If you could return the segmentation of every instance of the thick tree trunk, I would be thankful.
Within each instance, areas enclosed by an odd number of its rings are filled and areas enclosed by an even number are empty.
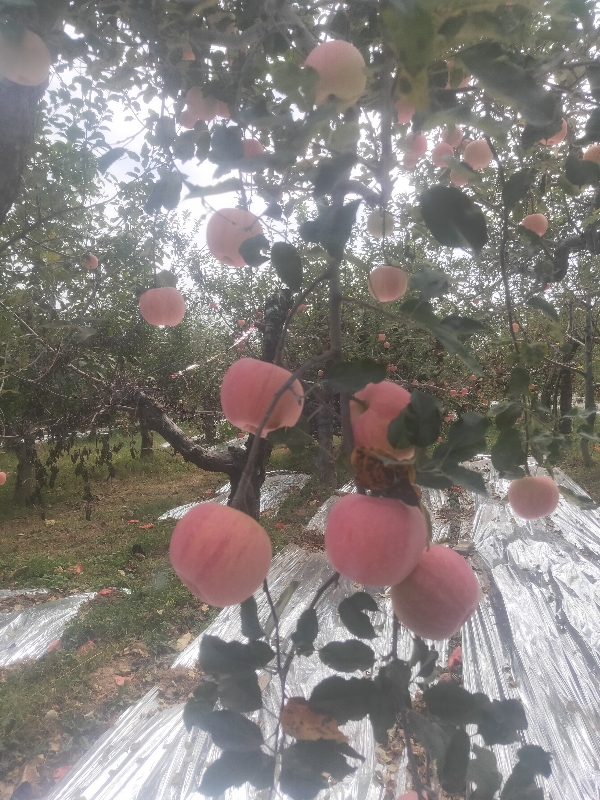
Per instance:
[[[321,407],[317,416],[317,433],[319,448],[317,460],[318,475],[322,483],[333,488],[337,487],[336,463],[333,453],[333,435],[334,429],[333,406],[334,395],[330,387],[324,386],[321,392]]]
[[[587,421],[587,432],[593,435],[596,415],[595,411],[596,407],[593,368],[593,336],[592,301],[589,295],[586,299],[585,340],[584,366],[585,376],[585,407],[586,411],[592,411]],[[581,437],[580,442],[580,447],[584,466],[591,467],[593,463],[590,448],[590,440]]]
[[[141,448],[140,455],[141,459],[151,459],[154,457],[153,442],[153,433],[151,429],[143,425],[140,426],[141,440]]]
[[[25,504],[32,501],[35,495],[37,486],[36,477],[37,448],[34,434],[27,434],[22,438],[17,447],[18,459],[16,483],[13,498],[15,504]]]

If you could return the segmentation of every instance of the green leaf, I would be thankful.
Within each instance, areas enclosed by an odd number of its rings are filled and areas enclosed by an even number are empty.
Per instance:
[[[230,675],[220,676],[218,686],[219,699],[223,707],[232,711],[243,712],[249,712],[262,709],[262,696],[255,670],[248,670]]]
[[[280,280],[294,292],[299,291],[301,287],[303,278],[303,267],[302,260],[296,248],[291,244],[284,242],[276,242],[271,249],[271,261]]]
[[[600,108],[595,108],[592,112],[586,123],[585,130],[585,136],[588,142],[600,142]]]
[[[525,341],[522,343],[521,354],[521,363],[527,366],[536,367],[540,366],[548,354],[548,347],[546,343],[542,342],[529,342]]]
[[[259,266],[268,260],[269,256],[262,253],[263,250],[268,250],[270,246],[268,241],[264,234],[259,234],[243,241],[238,249],[240,254],[248,266],[255,267]]]
[[[111,165],[121,158],[127,153],[126,148],[122,147],[117,147],[109,150],[98,157],[96,162],[98,170],[103,173],[105,173]]]
[[[519,366],[513,368],[510,376],[509,385],[509,392],[512,397],[520,397],[522,394],[528,396],[530,392],[529,387],[531,383],[531,376],[528,370]]]
[[[154,288],[163,288],[167,287],[176,288],[177,284],[177,276],[169,270],[164,269],[157,273],[154,278]]]
[[[394,714],[411,707],[411,699],[409,687],[412,677],[412,672],[411,667],[407,662],[394,657],[389,662],[381,668],[374,682],[379,687],[381,695],[385,701],[392,709]]]
[[[515,423],[523,414],[524,406],[520,401],[514,401],[496,405],[489,414],[495,417],[495,421],[496,427],[500,430],[507,428],[512,427]]]
[[[507,210],[512,210],[516,204],[525,198],[533,183],[537,174],[536,169],[526,169],[513,173],[503,185],[502,195],[504,204]]]
[[[263,638],[265,634],[260,624],[257,611],[257,602],[252,594],[248,599],[241,603],[240,607],[242,635],[251,640],[258,640]]]
[[[265,642],[253,642],[249,644],[243,644],[237,641],[227,642],[217,637],[206,634],[201,638],[200,647],[199,664],[204,673],[212,675],[233,674],[246,671],[250,669],[255,670],[264,667],[276,655]]]
[[[358,209],[362,200],[358,199],[350,202],[341,207],[327,207],[323,209],[316,219],[305,222],[299,228],[299,235],[304,241],[317,243],[321,245],[332,258],[343,259],[346,244],[350,238]]]
[[[410,710],[408,714],[410,725],[416,738],[426,750],[432,760],[437,760],[442,757],[447,747],[449,740],[449,735],[442,727],[433,721],[422,716],[414,711]]]
[[[315,608],[307,608],[300,616],[297,623],[295,631],[292,633],[291,638],[296,648],[297,652],[301,655],[311,655],[314,651],[314,642],[318,634],[318,620]]]
[[[458,729],[451,737],[442,758],[438,760],[438,775],[442,788],[449,794],[463,794],[466,790],[466,777],[469,764],[470,747],[471,745],[470,738],[464,730]]]
[[[410,446],[427,447],[436,442],[441,428],[442,416],[442,408],[436,397],[417,390],[412,392],[410,404],[388,425],[387,440],[395,449],[404,449]]]
[[[184,162],[193,158],[196,153],[196,141],[197,137],[194,130],[190,130],[182,133],[176,138],[172,145],[173,154],[175,158]]]
[[[456,187],[437,185],[423,191],[420,200],[420,207],[424,222],[434,237],[443,245],[455,248],[470,249],[477,255],[488,241],[486,222],[483,213],[478,209],[470,198]]]
[[[338,607],[338,612],[341,620],[351,634],[360,638],[369,639],[375,638],[377,634],[369,618],[363,611],[368,611],[375,612],[379,610],[376,602],[370,594],[361,591],[355,593],[350,597],[343,600]]]
[[[453,313],[443,319],[440,324],[450,329],[455,336],[463,339],[486,330],[486,326],[478,320],[472,318],[462,317]]]
[[[225,750],[230,750],[238,752],[258,751],[263,743],[263,736],[259,726],[239,713],[227,710],[219,710],[205,713],[202,718],[199,727],[211,734],[215,745]]]
[[[223,167],[232,167],[236,165],[243,159],[244,151],[242,140],[242,130],[238,127],[231,127],[219,126],[214,128],[211,135],[210,150],[208,156],[210,161]]]
[[[380,383],[386,378],[386,367],[369,358],[365,358],[357,361],[335,363],[329,367],[325,375],[325,380],[334,391],[355,394],[361,390],[370,383]]]
[[[283,750],[281,762],[280,783],[280,789],[294,800],[310,800],[328,786],[328,776],[339,782],[356,770],[349,766],[337,743],[331,740],[320,740],[314,741],[298,741]]]
[[[309,699],[311,708],[316,712],[333,716],[337,720],[338,724],[342,725],[351,720],[359,720],[367,716],[378,690],[372,680],[355,678],[345,679],[339,676],[332,676],[321,681],[313,690]]]
[[[446,468],[452,464],[457,464],[464,461],[468,461],[476,455],[486,450],[485,436],[489,422],[486,417],[475,412],[467,412],[449,427],[447,441],[439,445],[434,451],[430,460],[423,466],[423,470],[434,467]]]
[[[284,445],[295,455],[302,454],[306,448],[314,444],[313,438],[304,430],[302,421],[297,426],[280,428],[270,432],[266,438],[274,445]]]
[[[148,214],[158,213],[163,207],[167,210],[174,210],[179,203],[183,182],[183,178],[179,172],[170,172],[155,183],[145,205],[145,209]]]
[[[190,730],[194,725],[198,725],[202,715],[213,710],[218,698],[218,685],[213,681],[206,681],[202,682],[193,692],[193,698],[188,699],[184,707],[183,716],[183,720],[187,730]]]
[[[423,692],[423,699],[427,706],[429,712],[443,721],[457,725],[464,725],[476,722],[479,704],[477,695],[471,693],[455,684],[447,683],[438,683]]]
[[[494,800],[496,793],[500,788],[502,784],[502,774],[498,771],[495,754],[491,751],[473,744],[472,751],[475,754],[475,758],[469,761],[467,773],[467,782],[474,784],[477,788],[470,796],[471,800]]]
[[[351,640],[330,642],[319,650],[319,656],[322,662],[327,666],[337,671],[342,672],[366,671],[372,668],[375,661],[375,655],[373,650],[362,642],[354,639]]]
[[[424,265],[420,270],[410,275],[409,280],[409,287],[411,291],[419,291],[424,300],[428,300],[442,295],[448,292],[451,287],[450,278],[440,269]]]
[[[523,438],[520,432],[513,427],[507,427],[500,430],[497,440],[491,449],[491,457],[493,466],[500,472],[501,476],[512,479],[524,477],[524,472],[520,465],[524,465],[526,461],[526,456],[523,447]]]
[[[559,322],[559,315],[555,308],[544,298],[538,295],[531,297],[525,302],[528,306],[539,310],[550,319],[555,322]]]
[[[164,116],[158,118],[155,125],[154,134],[157,144],[166,151],[170,148],[176,137],[176,127],[174,117]]]
[[[218,759],[209,765],[204,774],[199,789],[200,794],[210,797],[220,797],[228,788],[241,786],[248,781],[258,789],[268,789],[273,786],[275,765],[275,758],[260,751],[244,752],[225,751]]]
[[[290,601],[293,595],[300,585],[300,582],[296,580],[292,580],[284,590],[278,599],[275,604],[275,612],[278,619]],[[273,632],[275,625],[275,623],[272,612],[264,627],[266,637],[270,637]]]
[[[314,189],[313,194],[317,198],[330,193],[338,181],[343,180],[347,180],[350,176],[351,171],[357,162],[358,158],[356,154],[347,152],[336,155],[331,158],[320,159],[314,180]]]
[[[600,184],[600,165],[594,161],[584,160],[579,158],[574,154],[568,154],[565,164],[565,176],[570,183],[580,187]]]

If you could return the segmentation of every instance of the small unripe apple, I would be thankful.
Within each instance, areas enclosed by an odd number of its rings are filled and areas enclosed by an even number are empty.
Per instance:
[[[271,403],[274,395],[291,376],[290,372],[276,365],[250,358],[242,358],[230,366],[223,379],[221,387],[221,404],[224,415],[234,426],[255,434]],[[281,396],[263,428],[261,436],[266,437],[269,432],[281,427],[293,427],[300,417],[304,401],[304,393],[300,383],[297,379],[291,387]]]
[[[600,144],[590,146],[582,155],[583,160],[592,161],[600,164]]]
[[[239,604],[252,595],[262,584],[270,568],[272,553],[269,537],[261,525],[249,516],[233,508],[216,503],[203,503],[191,509],[175,526],[170,545],[170,560],[177,575],[187,588],[203,602],[219,607]]]
[[[314,103],[318,106],[326,102],[329,96],[333,95],[341,101],[346,106],[353,105],[360,97],[366,87],[366,67],[363,56],[355,46],[348,42],[341,40],[335,40],[318,44],[309,54],[304,64],[305,67],[310,67],[316,71],[318,76]]]
[[[402,269],[389,265],[384,265],[373,269],[369,274],[368,283],[368,290],[370,295],[376,300],[380,302],[393,302],[404,296],[408,287],[408,276]]]
[[[393,233],[394,227],[394,218],[392,214],[381,209],[376,209],[369,214],[366,221],[368,233],[375,238],[380,239]]]
[[[511,326],[512,330],[514,333],[518,332],[520,327],[518,323],[517,322],[513,322]]]
[[[415,112],[415,108],[411,106],[406,104],[404,100],[401,99],[396,102],[395,107],[397,114],[397,120],[398,124],[409,124]]]
[[[458,187],[462,187],[468,183],[468,181],[466,177],[454,171],[451,171],[450,176],[450,180],[452,184]]]
[[[457,148],[461,143],[464,137],[462,129],[456,125],[452,125],[454,126],[444,128],[442,135],[443,142],[447,143],[453,147],[451,148]]]
[[[378,340],[381,341],[385,341],[386,337],[386,334],[384,333],[379,333],[378,336]]]
[[[537,519],[553,513],[558,505],[560,495],[558,487],[554,481],[548,476],[527,476],[511,481],[508,490],[508,500],[513,511],[520,517],[528,520]]]
[[[156,326],[176,326],[181,322],[185,314],[186,308],[185,301],[181,293],[175,287],[162,287],[147,290],[139,297],[139,306],[142,317],[150,324]]]
[[[1,486],[5,484],[7,480],[7,476],[5,472],[0,472],[0,486]]]
[[[89,270],[93,270],[97,269],[99,262],[97,257],[93,253],[88,253],[86,257],[83,259],[82,263],[85,268]]]
[[[428,142],[426,136],[422,133],[417,134],[415,133],[409,133],[406,138],[409,145],[409,153],[414,156],[420,158],[426,154],[428,147]]]
[[[561,130],[552,136],[547,139],[540,140],[540,143],[545,146],[554,146],[559,144],[563,142],[566,137],[567,133],[567,122],[563,117],[562,122]]]
[[[463,156],[464,161],[471,167],[476,170],[484,169],[489,166],[493,158],[492,152],[486,140],[480,139],[469,142],[465,148]]]
[[[537,234],[539,236],[543,236],[546,232],[548,228],[548,221],[545,215],[537,213],[525,216],[521,223],[526,228]]]
[[[437,167],[443,168],[447,166],[447,159],[453,157],[454,153],[452,146],[448,143],[444,142],[440,142],[434,146],[431,153],[432,163]]]
[[[189,109],[194,112],[197,120],[212,121],[217,114],[219,100],[213,97],[205,97],[200,87],[191,87],[186,94],[186,101]]]
[[[51,55],[43,40],[33,31],[26,29],[21,37],[8,36],[0,30],[0,77],[22,86],[37,86],[47,82],[51,66]]]
[[[407,576],[415,566],[424,550],[427,540],[427,525],[419,507],[407,505],[399,500],[354,494],[348,494],[337,500],[327,518],[325,532],[325,548],[328,559],[334,568],[344,576],[361,584],[373,586],[388,586],[398,582]]]
[[[415,568],[405,580],[392,587],[391,591],[392,607],[399,621],[413,633],[423,638],[439,641],[450,637],[456,633],[475,611],[480,601],[480,588],[476,577],[470,566],[458,553],[444,546],[432,544],[422,555]]]
[[[206,230],[206,242],[209,250],[213,256],[223,263],[235,267],[242,267],[247,264],[239,252],[239,247],[245,240],[263,233],[262,225],[256,216],[250,212],[237,208],[226,208],[215,212],[209,220]]]
[[[355,397],[362,403],[350,400],[350,414],[355,446],[373,448],[382,451],[402,460],[411,458],[414,453],[414,448],[399,450],[393,449],[387,440],[387,431],[390,423],[410,402],[410,393],[396,383],[385,381],[376,384],[372,383],[356,393]]]
[[[383,344],[384,349],[389,349],[390,347],[390,343],[386,341]]]

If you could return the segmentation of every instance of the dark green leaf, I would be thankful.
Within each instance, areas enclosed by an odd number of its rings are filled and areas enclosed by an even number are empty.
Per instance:
[[[521,356],[521,363],[527,366],[535,367],[539,367],[548,354],[548,347],[546,343],[542,342],[529,342],[525,341],[522,343]]]
[[[570,183],[580,187],[600,184],[600,165],[593,161],[580,159],[574,154],[568,154],[565,164],[565,176]]]
[[[267,439],[274,445],[285,445],[295,456],[303,453],[306,448],[314,443],[313,438],[299,425],[292,427],[279,428],[271,432],[267,435]]]
[[[328,223],[324,226],[320,241],[321,244],[332,258],[343,259],[345,247],[351,235],[353,226],[356,220],[356,215],[362,199],[358,199],[349,202],[341,207],[336,207],[329,217]]]
[[[332,669],[341,672],[367,671],[373,666],[375,659],[375,655],[372,649],[361,641],[355,640],[348,640],[341,642],[331,642],[319,650],[319,656],[322,662]]]
[[[411,710],[408,714],[411,728],[416,738],[426,750],[432,760],[438,760],[443,756],[449,741],[449,736],[440,725]]]
[[[103,155],[97,158],[97,167],[100,172],[105,173],[111,165],[124,156],[127,152],[125,148],[121,147],[116,147],[102,154]]]
[[[438,683],[423,692],[423,699],[430,713],[442,720],[457,725],[464,725],[476,722],[479,705],[478,696],[471,693],[455,684],[447,683]]]
[[[467,781],[473,784],[478,788],[470,795],[471,800],[494,800],[496,793],[500,788],[502,784],[502,776],[497,767],[496,757],[493,752],[473,744],[471,748],[476,757],[470,760],[467,772]]]
[[[500,404],[498,404],[490,413],[495,416],[495,421],[496,427],[500,430],[507,428],[512,427],[518,419],[522,416],[524,408],[523,404],[519,400]]]
[[[449,427],[447,441],[441,444],[435,449],[429,462],[423,465],[423,470],[440,467],[445,469],[451,463],[457,464],[464,461],[468,461],[476,455],[486,450],[486,444],[485,437],[488,425],[487,418],[475,412],[467,412]]]
[[[263,735],[258,725],[239,713],[227,710],[206,712],[202,717],[199,726],[210,734],[215,745],[225,750],[240,752],[258,751],[263,743]]]
[[[199,789],[200,793],[209,797],[219,797],[228,789],[235,786],[241,786],[248,781],[258,789],[267,789],[272,787],[274,778],[275,758],[262,752],[241,752],[225,751],[218,759],[208,766],[203,776]]]
[[[321,739],[316,741],[299,741],[284,749],[282,755],[280,779],[280,789],[294,800],[310,800],[328,785],[328,774],[336,781],[340,781],[356,770],[350,767],[334,741]]]
[[[485,699],[481,699],[477,720],[478,732],[482,737],[486,745],[490,746],[496,744],[509,744],[519,740],[518,732],[527,729],[528,725],[524,709],[520,701],[513,699],[507,699],[502,701]]]
[[[242,635],[249,639],[254,640],[262,639],[265,635],[260,624],[257,611],[257,604],[255,599],[252,595],[240,605],[241,625]]]
[[[281,614],[290,601],[293,595],[300,585],[300,582],[296,580],[292,580],[284,590],[278,599],[275,604],[275,612],[278,619],[281,615]],[[272,613],[268,619],[264,627],[266,637],[270,637],[274,629],[275,623]]]
[[[220,676],[218,686],[219,699],[223,707],[232,711],[243,712],[250,712],[262,708],[262,696],[255,670],[242,671],[231,675]]]
[[[330,193],[337,182],[341,180],[346,180],[350,177],[350,173],[358,158],[356,154],[347,152],[336,155],[331,158],[325,158],[320,160],[314,180],[314,196],[318,198]]]
[[[202,715],[213,710],[218,697],[218,687],[216,683],[212,681],[204,681],[193,691],[193,698],[188,699],[184,707],[183,716],[183,721],[188,731],[195,725],[199,725],[199,720]]]
[[[528,370],[522,367],[518,366],[512,370],[509,382],[509,392],[512,397],[518,397],[522,395],[529,395],[529,387],[531,383],[531,376]]]
[[[291,244],[284,242],[276,242],[271,249],[271,261],[280,280],[294,292],[299,291],[302,285],[303,273],[303,267],[302,260],[296,248]]]
[[[201,638],[199,664],[204,673],[213,675],[232,674],[250,669],[256,670],[265,666],[276,655],[265,642],[253,642],[249,644],[243,644],[237,641],[227,642],[217,637],[206,634]]]
[[[412,391],[410,404],[389,424],[387,436],[388,441],[395,449],[403,449],[410,446],[427,447],[436,442],[439,436],[442,418],[442,409],[440,404],[434,396],[420,391]]]
[[[343,600],[338,607],[338,612],[341,620],[351,634],[360,638],[373,639],[377,635],[369,618],[363,611],[368,611],[375,612],[379,610],[376,602],[370,594],[361,591],[354,594],[350,597]]]
[[[157,144],[164,149],[168,150],[176,138],[176,129],[175,120],[173,117],[161,116],[156,122],[154,133]]]
[[[242,140],[242,130],[238,127],[228,127],[220,126],[213,129],[211,137],[211,145],[208,157],[210,161],[224,167],[231,167],[238,164],[243,159],[244,151]]]
[[[318,620],[315,608],[307,608],[300,616],[297,623],[296,628],[291,637],[298,653],[302,655],[310,655],[314,650],[314,642],[318,634]]]
[[[525,198],[537,174],[536,170],[532,169],[527,169],[516,172],[505,181],[502,192],[503,200],[505,206],[507,210],[512,210],[516,204]]]
[[[441,786],[448,794],[463,794],[466,790],[466,777],[469,764],[470,746],[470,739],[466,731],[459,729],[452,735],[442,758],[438,760],[438,774]]]
[[[268,255],[264,255],[261,251],[268,250],[270,246],[268,241],[263,234],[259,234],[243,241],[239,247],[239,252],[242,257],[248,266],[255,267],[259,266],[270,258]]]
[[[524,472],[520,465],[524,465],[526,461],[526,457],[523,448],[523,438],[520,432],[513,427],[501,428],[497,440],[491,449],[491,457],[493,466],[500,472],[501,476],[512,479],[524,477]]]
[[[361,390],[369,383],[380,383],[386,378],[386,366],[367,358],[356,361],[335,363],[326,372],[325,379],[334,391],[355,394]]]
[[[459,486],[477,494],[487,495],[487,489],[484,477],[480,472],[455,464],[446,464],[444,468],[444,473],[448,476],[451,481],[453,486]]]
[[[382,32],[384,37],[398,60],[410,76],[415,76],[426,69],[433,55],[433,51],[435,35],[435,23],[432,13],[420,4],[411,3],[392,3],[381,11],[383,21]]]
[[[448,328],[458,337],[465,338],[475,334],[486,330],[486,326],[479,321],[475,319],[464,317],[454,314],[452,314],[443,319],[440,324]]]
[[[175,158],[184,162],[193,158],[196,153],[196,141],[197,137],[195,131],[190,130],[182,133],[176,138],[172,145],[173,153]]]
[[[158,212],[163,208],[167,210],[172,210],[176,208],[180,199],[183,182],[183,177],[177,172],[170,172],[159,180],[154,186],[145,205],[145,209],[148,214],[152,214]]]
[[[600,142],[600,108],[595,108],[592,112],[586,123],[585,132],[585,136],[588,142]]]
[[[527,301],[527,305],[531,307],[539,310],[554,322],[559,322],[559,315],[555,308],[543,297],[537,295],[529,298]]]
[[[381,694],[387,704],[391,706],[395,714],[411,707],[411,698],[409,688],[411,681],[411,668],[408,662],[394,658],[380,669],[374,683],[380,688]]]
[[[169,287],[176,288],[177,284],[177,279],[176,275],[169,270],[162,270],[156,274],[154,278],[154,284],[155,288],[160,288]]]
[[[410,275],[409,282],[409,286],[410,290],[420,292],[422,297],[427,300],[440,296],[446,293],[450,290],[450,278],[440,269],[424,265],[420,270]]]
[[[355,678],[345,679],[339,676],[332,676],[321,681],[313,690],[309,700],[311,708],[316,712],[333,716],[337,720],[338,724],[342,725],[351,720],[361,720],[368,714],[377,692],[375,685],[372,680]]]
[[[424,191],[420,199],[420,206],[423,219],[432,234],[441,244],[451,247],[474,250],[475,255],[479,253],[487,242],[487,229],[484,215],[475,205],[471,199],[457,188],[440,185],[436,185]]]

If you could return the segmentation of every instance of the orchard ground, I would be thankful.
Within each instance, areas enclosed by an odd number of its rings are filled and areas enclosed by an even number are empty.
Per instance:
[[[131,443],[139,453],[138,436],[114,433],[110,442],[126,445],[115,455],[116,478],[108,479],[105,465],[91,468],[92,516],[86,522],[82,483],[68,455],[61,459],[55,489],[43,491],[44,503],[28,507],[11,505],[15,463],[9,453],[3,456],[3,465],[10,474],[0,504],[0,589],[46,588],[50,595],[0,600],[0,612],[75,593],[113,588],[117,591],[84,605],[62,635],[62,649],[46,654],[36,662],[22,662],[0,670],[0,800],[11,796],[12,788],[24,779],[24,768],[43,754],[42,785],[50,786],[56,771],[72,765],[126,708],[153,686],[159,685],[164,704],[182,703],[196,684],[198,675],[188,669],[170,670],[175,654],[200,633],[217,612],[194,598],[175,576],[168,561],[168,547],[174,520],[158,521],[160,515],[178,505],[209,498],[226,480],[222,474],[203,472],[161,446],[163,440],[155,434],[153,459],[130,459]],[[312,549],[322,549],[322,535],[303,529],[323,501],[332,493],[313,476],[303,489],[286,498],[276,517],[268,512],[260,517],[276,552],[290,542]],[[575,445],[561,467],[600,501],[600,463],[585,471]],[[313,474],[316,448],[309,449],[301,456],[292,456],[286,448],[275,448],[268,469],[291,469]],[[82,439],[75,446],[95,447],[95,439]],[[340,469],[340,485],[348,478]]]

